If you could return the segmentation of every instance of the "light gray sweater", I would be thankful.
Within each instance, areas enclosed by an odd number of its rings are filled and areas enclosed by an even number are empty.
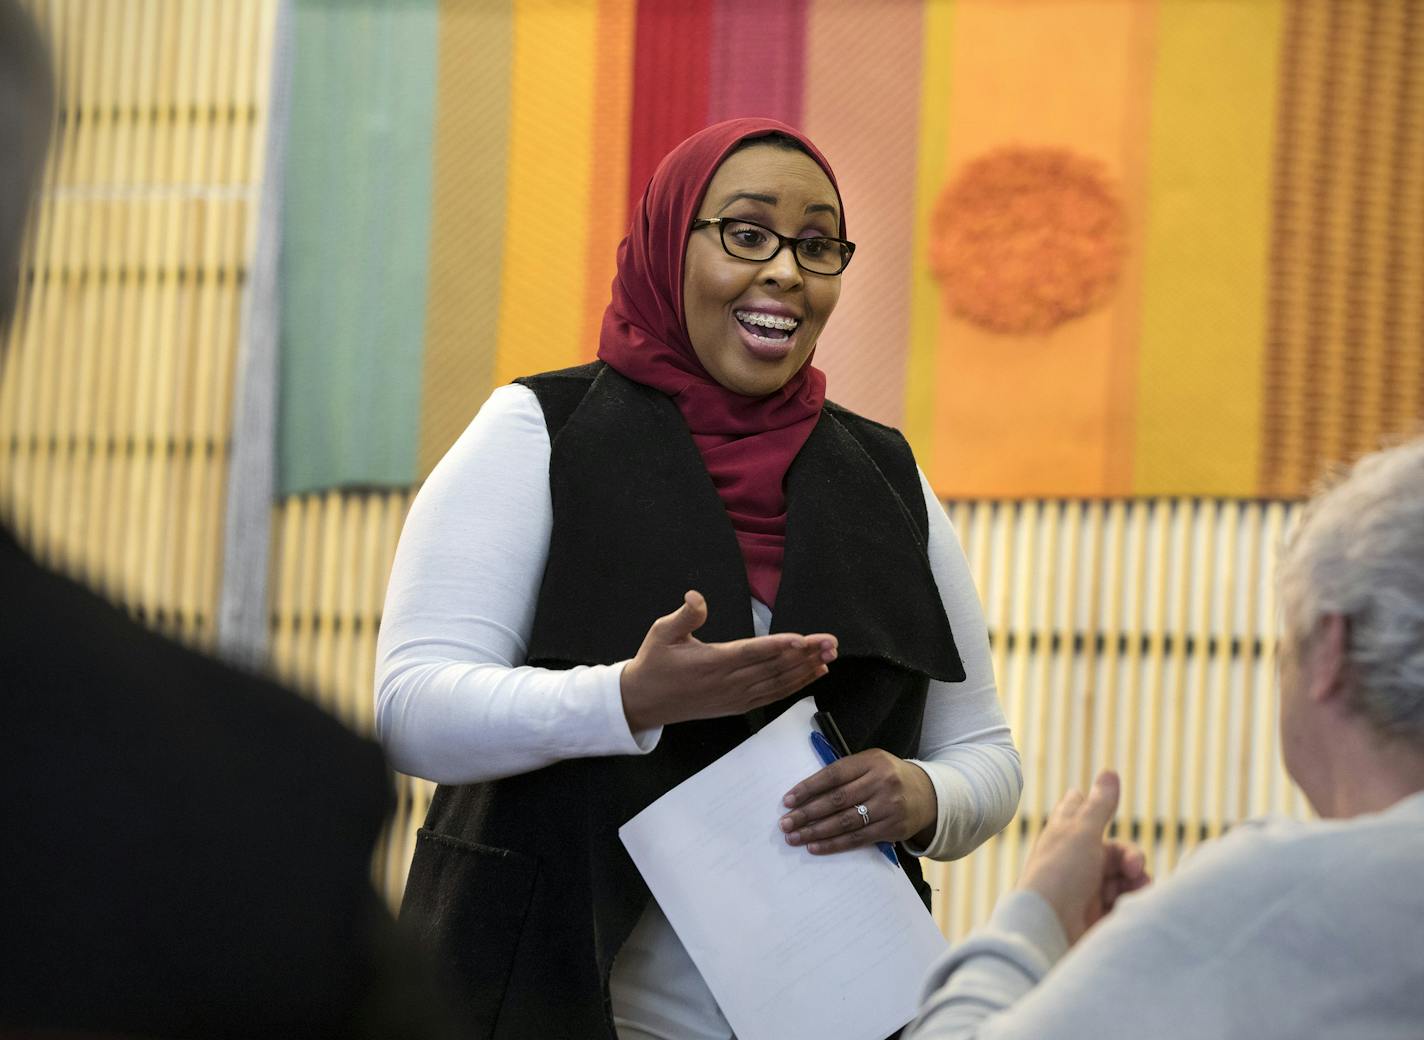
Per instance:
[[[1052,908],[1037,894],[1019,890],[1003,898],[989,922],[949,952],[930,974],[922,1013],[904,1040],[1043,1038],[1251,1038],[1343,1037],[1352,1040],[1424,1038],[1424,796],[1422,791],[1379,813],[1335,821],[1272,820],[1245,824],[1193,855],[1170,880],[1128,897],[1070,951]]]

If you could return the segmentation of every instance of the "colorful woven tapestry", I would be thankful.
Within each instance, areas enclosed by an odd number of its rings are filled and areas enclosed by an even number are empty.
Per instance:
[[[408,0],[379,3],[297,0],[297,51],[286,213],[282,465],[284,490],[414,483],[430,470],[493,388],[517,376],[591,359],[627,214],[661,155],[692,130],[730,115],[770,115],[803,127],[836,165],[858,254],[817,354],[833,399],[906,431],[938,492],[947,497],[1160,495],[1299,496],[1325,465],[1413,427],[1424,414],[1424,4],[1399,0],[926,0]]]

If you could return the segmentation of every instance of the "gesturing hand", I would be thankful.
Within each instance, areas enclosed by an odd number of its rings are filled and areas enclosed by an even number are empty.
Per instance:
[[[937,816],[937,800],[929,776],[917,766],[880,749],[867,749],[832,763],[795,786],[785,797],[784,804],[791,809],[780,821],[788,844],[806,846],[814,855],[839,852],[880,841],[896,842],[915,837],[925,843],[932,835]],[[855,806],[865,805],[869,818],[868,824]]]
[[[740,714],[790,695],[826,673],[837,652],[837,639],[829,634],[804,635],[783,633],[722,643],[704,643],[691,635],[707,621],[706,600],[696,591],[687,592],[681,607],[653,622],[635,658],[626,665],[621,677],[623,708],[631,730],[636,732],[675,722]]]
[[[1029,855],[1018,887],[1038,892],[1052,907],[1062,924],[1070,946],[1112,909],[1119,895],[1139,889],[1150,883],[1142,850],[1125,842],[1105,840],[1104,833],[1116,810],[1120,792],[1120,778],[1111,770],[1100,773],[1086,798],[1077,790],[1068,791],[1059,801]]]

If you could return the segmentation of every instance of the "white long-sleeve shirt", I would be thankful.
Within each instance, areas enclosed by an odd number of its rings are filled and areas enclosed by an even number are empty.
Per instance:
[[[446,784],[472,783],[527,772],[567,757],[644,754],[656,747],[662,729],[631,732],[621,705],[621,664],[549,670],[524,665],[553,522],[548,474],[550,443],[542,410],[531,390],[515,384],[497,389],[426,482],[410,509],[395,556],[378,643],[376,675],[376,728],[393,766],[402,771]],[[944,860],[964,855],[1002,828],[1014,814],[1022,784],[1020,762],[997,697],[982,610],[953,527],[921,474],[930,521],[928,556],[967,676],[963,683],[930,682],[917,764],[930,776],[938,801],[938,821],[933,840],[917,853]],[[662,953],[649,959],[652,971],[664,957],[670,929],[651,928],[646,915],[614,968],[639,961],[637,942],[646,937]],[[754,600],[749,604],[756,634],[768,632],[772,611]]]
[[[946,954],[929,975],[921,1015],[906,1033],[907,1040],[1047,1040],[1164,1038],[1278,1040],[1323,1036],[1399,1040],[1424,1036],[1424,890],[1419,883],[1424,857],[1424,796],[1421,791],[1380,812],[1343,820],[1265,820],[1241,825],[1185,861],[1170,879],[1124,899],[1070,951],[1053,908],[1037,893],[1016,890],[1003,898],[988,923]]]

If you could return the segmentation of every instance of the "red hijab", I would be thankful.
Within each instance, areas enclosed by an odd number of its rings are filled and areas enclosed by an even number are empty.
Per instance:
[[[823,155],[798,131],[773,119],[740,118],[711,125],[686,139],[662,159],[634,213],[627,236],[619,247],[611,300],[603,320],[598,357],[626,377],[664,392],[671,397],[683,416],[735,530],[752,594],[767,605],[774,605],[782,571],[786,522],[785,475],[817,422],[825,397],[825,375],[807,362],[780,390],[763,397],[746,397],[723,387],[706,372],[695,354],[686,330],[682,295],[684,259],[692,222],[714,172],[741,141],[778,132],[798,140],[824,171],[839,195],[834,176]],[[843,212],[839,234],[846,235]]]

